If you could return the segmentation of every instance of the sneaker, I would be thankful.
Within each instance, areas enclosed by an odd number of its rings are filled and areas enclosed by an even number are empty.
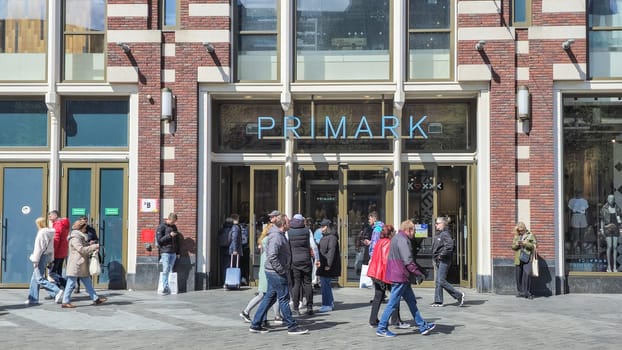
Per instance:
[[[44,300],[54,300],[55,298],[55,297],[47,295],[47,296],[44,297]]]
[[[60,290],[56,295],[54,301],[55,299],[55,303],[60,304],[62,300],[64,294],[64,290]]]
[[[436,326],[436,324],[434,323],[428,323],[425,325],[425,329],[422,331],[421,332],[422,335],[426,335],[430,333]]]
[[[458,300],[458,303],[460,307],[464,305],[465,297],[465,293],[463,292],[462,291],[461,295]]]
[[[313,309],[312,307],[308,307],[306,312],[305,314],[309,316],[313,315],[314,313]]]
[[[270,332],[268,331],[270,330],[261,326],[251,326],[249,329],[250,332],[253,333],[260,333],[262,334]]]
[[[295,327],[288,329],[288,334],[291,335],[299,335],[303,334],[308,333],[308,329],[301,328],[300,326],[295,326]]]
[[[323,313],[324,312],[330,312],[334,309],[330,306],[326,306],[324,305],[320,307],[318,311],[319,312]]]
[[[25,305],[30,306],[39,305],[39,302],[37,302],[33,301],[29,299],[24,302]]]
[[[75,308],[75,306],[73,304],[69,303],[65,303],[61,304],[61,307],[64,308]]]
[[[387,329],[388,330],[378,330],[376,331],[376,335],[382,337],[395,337],[396,335],[396,334],[392,332]]]
[[[282,325],[283,323],[283,319],[279,317],[275,317],[274,321],[273,321],[275,325]]]
[[[403,322],[399,322],[399,323],[393,326],[397,328],[398,329],[407,329],[411,327],[411,324]]]
[[[264,328],[268,328],[269,326],[269,324],[267,320],[263,320],[261,326]]]
[[[369,327],[373,329],[377,328],[379,326],[376,324],[368,324]]]
[[[301,316],[301,314],[299,310],[297,309],[295,309],[291,311],[292,315],[292,316],[296,317]]]
[[[248,313],[244,311],[243,310],[240,314],[239,313],[240,317],[242,317],[245,322],[250,323],[251,321],[250,317]]]
[[[442,307],[444,306],[443,303],[439,303],[436,302],[432,303],[429,305],[432,307]]]
[[[95,305],[100,305],[107,301],[108,299],[105,297],[99,297],[92,303]]]

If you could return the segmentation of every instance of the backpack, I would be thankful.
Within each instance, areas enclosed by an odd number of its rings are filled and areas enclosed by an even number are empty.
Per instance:
[[[241,240],[242,246],[248,246],[249,242],[249,234],[248,225],[246,224],[239,224],[241,235]]]
[[[231,226],[227,226],[229,227],[222,227],[219,232],[218,234],[218,238],[219,246],[225,248],[225,247],[229,247],[231,242]]]

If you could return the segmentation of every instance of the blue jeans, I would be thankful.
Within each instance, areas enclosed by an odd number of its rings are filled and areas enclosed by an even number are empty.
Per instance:
[[[393,313],[397,309],[402,297],[403,297],[411,313],[416,324],[419,327],[420,333],[427,329],[427,322],[422,317],[418,309],[415,295],[409,282],[404,283],[392,283],[390,298],[378,324],[377,331],[387,331],[389,319]]]
[[[331,283],[332,281],[332,277],[328,277],[320,276],[320,283],[322,298],[322,306],[328,306],[332,308],[334,304],[334,300],[332,291],[332,287]]]
[[[289,304],[290,296],[289,298],[288,280],[286,275],[280,275],[275,272],[266,271],[266,275],[268,284],[268,289],[252,320],[251,327],[259,327],[264,319],[268,309],[278,300],[281,315],[286,326],[290,329],[299,326],[293,318]]]
[[[40,259],[40,260],[36,268],[34,268],[31,279],[30,284],[28,297],[28,301],[32,303],[39,303],[39,287],[43,287],[48,292],[51,297],[55,297],[57,293],[60,293],[60,288],[54,283],[47,280],[44,275],[45,270],[47,263],[47,259],[44,254]]]
[[[450,263],[444,260],[440,260],[435,262],[437,270],[436,273],[435,286],[435,290],[434,303],[443,303],[443,289],[447,291],[453,298],[457,300],[461,297],[461,293],[459,292],[446,280]]]
[[[163,290],[165,291],[169,290],[169,274],[172,270],[176,260],[176,253],[161,253],[161,257],[160,262],[162,264],[163,280]]]
[[[70,303],[73,291],[77,285],[77,281],[78,277],[74,276],[67,276],[67,283],[64,294],[62,300],[62,304]],[[80,277],[81,282],[83,283],[86,290],[89,295],[91,300],[94,301],[98,299],[98,297],[93,287],[91,277],[87,276],[88,277]]]

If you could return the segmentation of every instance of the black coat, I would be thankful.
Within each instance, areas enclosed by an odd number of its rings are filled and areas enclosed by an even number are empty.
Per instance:
[[[304,226],[300,228],[290,228],[287,233],[289,239],[292,255],[292,267],[300,270],[311,271],[312,268],[311,257],[310,236],[308,227]]]
[[[324,234],[319,244],[320,266],[317,270],[316,275],[324,277],[337,277],[341,275],[341,260],[338,236],[334,233],[327,233],[329,234]],[[325,268],[328,267],[328,270]]]

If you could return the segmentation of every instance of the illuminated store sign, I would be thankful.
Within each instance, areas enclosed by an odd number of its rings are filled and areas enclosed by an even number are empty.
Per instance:
[[[362,116],[357,124],[350,123],[357,126],[348,128],[347,119],[344,115],[335,123],[328,115],[324,119],[324,134],[316,134],[318,127],[315,118],[312,117],[308,119],[308,123],[303,129],[309,133],[301,135],[303,127],[303,119],[295,116],[285,116],[282,120],[282,138],[288,138],[291,136],[297,139],[303,138],[301,137],[316,139],[341,139],[352,138],[357,139],[363,136],[370,138],[401,138],[397,131],[400,126],[400,120],[394,116],[383,116],[381,120],[381,126],[380,131],[375,134],[371,129],[366,117]],[[427,140],[428,136],[422,127],[422,123],[427,119],[427,116],[423,116],[417,120],[412,116],[409,117],[408,134],[408,138],[423,138]],[[265,133],[278,127],[275,117],[262,116],[257,118],[257,131],[258,139],[262,139]]]

